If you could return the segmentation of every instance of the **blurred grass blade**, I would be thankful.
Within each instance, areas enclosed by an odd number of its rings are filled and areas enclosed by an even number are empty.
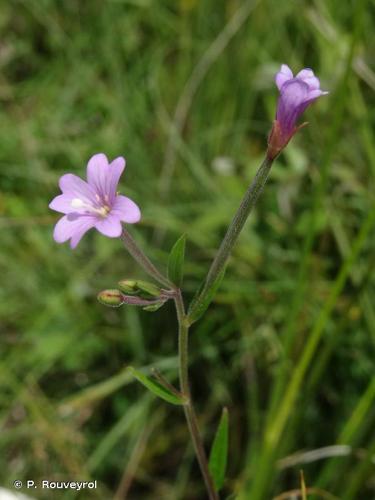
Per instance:
[[[300,470],[300,476],[301,490],[302,500],[307,500],[307,493],[303,470]]]
[[[228,409],[224,407],[217,431],[211,449],[209,461],[209,468],[212,475],[216,490],[219,491],[223,486],[225,479],[225,475],[227,463],[228,445]]]
[[[172,390],[166,387],[159,382],[145,375],[141,372],[133,367],[128,367],[127,369],[130,374],[155,395],[168,402],[172,404],[178,405],[182,405],[186,403],[185,398],[177,392],[172,392]]]
[[[212,285],[207,289],[204,288],[204,284],[199,288],[191,303],[189,307],[188,316],[190,324],[195,322],[200,319],[207,309],[212,301],[221,283],[225,273],[225,266],[222,271],[218,275]]]
[[[186,236],[185,234],[178,239],[172,248],[168,260],[168,277],[177,287],[181,286],[183,278],[183,269],[185,252]]]

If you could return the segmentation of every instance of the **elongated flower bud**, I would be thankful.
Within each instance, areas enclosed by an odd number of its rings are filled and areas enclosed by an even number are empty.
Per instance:
[[[121,280],[118,284],[119,288],[124,294],[137,296],[143,299],[153,299],[161,297],[162,292],[159,287],[152,283],[141,280]]]
[[[110,289],[102,291],[97,295],[97,297],[98,301],[103,304],[112,307],[118,307],[122,305],[124,301],[123,300],[123,296],[121,292],[119,290],[115,289]]]
[[[134,280],[122,280],[118,282],[118,286],[121,291],[126,294],[132,295],[137,293],[139,289],[138,290],[137,282]]]
[[[152,283],[144,281],[138,280],[137,281],[137,285],[140,291],[142,296],[145,294],[151,297],[158,297],[161,295],[161,291],[159,287],[158,287]]]
[[[274,159],[286,146],[295,133],[305,124],[299,126],[295,123],[308,106],[321,96],[329,93],[320,89],[320,82],[311,69],[307,68],[303,69],[294,77],[290,68],[286,65],[282,65],[275,78],[277,86],[280,92],[274,124],[269,137],[267,154],[270,159]]]

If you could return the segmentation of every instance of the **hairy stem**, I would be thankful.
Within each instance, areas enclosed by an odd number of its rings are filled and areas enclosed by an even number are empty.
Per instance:
[[[121,238],[126,248],[130,254],[145,271],[149,275],[154,278],[157,282],[169,289],[174,289],[175,287],[172,282],[168,281],[170,280],[164,276],[158,270],[145,254],[144,254],[128,231],[124,228],[122,233]]]
[[[223,269],[234,245],[250,213],[263,189],[268,177],[274,159],[266,156],[258,170],[254,179],[248,188],[243,198],[239,207],[230,224],[208,272],[203,290],[200,295],[202,298],[215,281],[219,274]]]
[[[202,440],[200,433],[196,416],[191,397],[188,372],[188,336],[189,330],[183,301],[181,291],[177,290],[174,298],[177,314],[179,326],[179,365],[180,387],[181,392],[187,398],[187,402],[184,406],[185,415],[191,437],[201,472],[203,476],[207,491],[210,500],[218,500],[219,498],[217,493],[209,470],[208,463]]]

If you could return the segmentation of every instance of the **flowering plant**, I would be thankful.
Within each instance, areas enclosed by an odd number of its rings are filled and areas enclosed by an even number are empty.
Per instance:
[[[50,208],[65,215],[56,224],[54,232],[55,242],[62,243],[69,240],[72,248],[76,247],[84,234],[93,227],[109,238],[121,238],[128,252],[157,284],[138,280],[121,280],[116,289],[105,290],[99,293],[98,298],[103,304],[114,307],[125,304],[138,306],[150,311],[155,311],[171,299],[175,305],[179,329],[179,368],[180,388],[175,388],[157,372],[154,377],[149,377],[134,368],[129,368],[129,372],[141,383],[153,393],[166,401],[183,407],[195,451],[206,486],[208,497],[212,500],[219,499],[218,494],[224,482],[225,475],[228,434],[228,412],[224,408],[208,461],[198,425],[190,390],[188,370],[188,335],[190,326],[206,312],[224,275],[227,260],[251,211],[264,187],[274,160],[286,146],[292,137],[302,127],[296,125],[298,119],[308,106],[319,97],[327,93],[321,90],[319,81],[311,69],[303,69],[294,78],[289,66],[283,65],[275,77],[280,94],[274,123],[269,138],[266,155],[253,181],[248,188],[229,226],[205,279],[186,311],[181,288],[185,247],[185,236],[181,237],[173,247],[169,258],[167,275],[161,272],[148,258],[122,224],[133,224],[140,221],[141,215],[139,207],[128,197],[118,194],[117,190],[120,178],[125,168],[125,161],[121,156],[109,163],[105,154],[96,154],[89,161],[87,167],[87,182],[72,174],[62,176],[59,183],[62,193],[51,201]]]

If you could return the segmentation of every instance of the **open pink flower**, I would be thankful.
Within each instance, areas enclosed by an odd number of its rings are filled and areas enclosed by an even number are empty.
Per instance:
[[[293,135],[297,132],[300,127],[296,126],[297,120],[307,107],[319,97],[328,93],[324,91],[320,90],[320,82],[311,69],[307,68],[303,69],[294,77],[292,71],[288,66],[283,64],[280,69],[275,78],[276,84],[280,92],[277,109],[275,122],[269,138],[269,155],[273,158],[286,146]]]
[[[125,159],[121,157],[116,158],[110,164],[105,154],[96,154],[89,161],[87,167],[87,182],[72,174],[63,175],[60,179],[59,184],[62,194],[54,198],[49,205],[52,210],[65,214],[57,223],[54,230],[54,240],[60,244],[70,239],[70,248],[75,248],[85,233],[93,227],[106,236],[114,238],[120,236],[122,232],[121,222],[130,223],[137,223],[140,219],[141,215],[139,207],[130,199],[117,193],[117,188],[120,177],[125,167]]]

